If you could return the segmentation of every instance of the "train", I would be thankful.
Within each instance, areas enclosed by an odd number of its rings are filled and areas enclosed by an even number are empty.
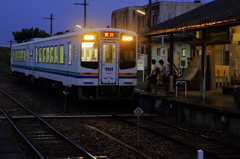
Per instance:
[[[30,83],[39,85],[44,88],[49,89],[55,89],[62,90],[66,94],[70,94],[81,100],[121,99],[133,99],[134,97],[135,87],[137,83],[137,50],[138,38],[136,33],[128,30],[112,28],[80,28],[68,32],[61,35],[57,35],[45,38],[35,38],[30,41],[13,45],[11,48],[10,67],[13,75],[20,80],[27,81]]]

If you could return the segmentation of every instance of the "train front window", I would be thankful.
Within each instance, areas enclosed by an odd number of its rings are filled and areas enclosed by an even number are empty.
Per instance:
[[[126,34],[121,34],[121,37],[125,40],[121,40],[120,51],[120,69],[125,69],[132,68],[136,67],[136,40],[134,36],[130,35],[131,36],[126,36]]]
[[[97,46],[96,42],[82,42],[82,53],[80,57],[81,62],[81,66],[84,67],[96,69],[98,68],[98,44]]]
[[[103,45],[103,62],[106,63],[114,63],[115,61],[116,48],[115,45]]]

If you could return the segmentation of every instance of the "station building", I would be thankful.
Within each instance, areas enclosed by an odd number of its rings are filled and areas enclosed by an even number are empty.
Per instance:
[[[154,21],[145,31],[137,30],[143,41],[150,38],[150,42],[151,46],[149,50],[142,52],[156,59],[164,53],[173,58],[174,63],[180,67],[180,69],[184,63],[186,68],[188,63],[190,63],[192,59],[198,55],[202,57],[201,62],[201,66],[199,66],[198,76],[199,82],[198,86],[205,82],[205,89],[209,89],[211,90],[216,89],[216,86],[222,85],[226,82],[228,84],[239,84],[240,70],[240,62],[239,58],[240,46],[240,16],[239,12],[240,8],[240,0],[215,0],[204,5],[198,1],[191,2],[196,5],[195,8],[190,9],[184,13],[178,14],[174,17],[158,24],[154,25]],[[164,37],[164,46],[160,45],[161,37]],[[117,27],[115,22],[113,21],[112,26]],[[154,4],[150,10],[153,11]],[[152,42],[159,40],[156,44]],[[158,3],[168,3],[163,1]],[[141,48],[140,49],[139,53],[142,53]],[[174,2],[176,3],[183,3],[184,2]],[[166,10],[164,13],[168,15]],[[115,17],[113,13],[112,18]],[[141,45],[141,38],[140,40],[140,47]],[[184,60],[186,62],[180,62]]]
[[[146,31],[149,27],[155,26],[175,17],[176,17],[189,11],[205,4],[200,1],[188,2],[182,2],[166,1],[162,0],[164,1],[159,1],[151,4],[151,8],[149,11],[149,5],[129,7],[119,9],[112,12],[112,20],[111,18],[113,28],[118,28],[130,30],[135,32],[139,34],[139,45],[138,56],[140,59],[140,55],[146,55],[145,60],[147,59],[148,49],[147,51],[148,40],[143,36],[139,33]],[[174,51],[174,59],[175,63],[178,68],[182,69],[186,68],[188,62],[190,57],[192,57],[192,48],[189,40],[191,40],[189,37],[182,34],[178,34],[180,35],[176,35]],[[159,36],[152,37],[152,43],[151,41],[152,49],[152,53],[151,57],[157,61],[163,59],[167,64],[167,60],[169,52],[169,35],[161,35]],[[159,65],[158,61],[156,65]],[[141,11],[142,13],[137,12]]]

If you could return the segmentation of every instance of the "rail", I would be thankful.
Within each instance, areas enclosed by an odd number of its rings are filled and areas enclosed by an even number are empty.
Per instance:
[[[2,90],[0,88],[0,91],[6,95],[8,97],[19,105],[23,108],[29,112],[43,123],[47,126],[53,131],[66,140],[71,144],[73,145],[84,154],[85,157],[91,159],[96,159],[96,158],[82,148],[72,141],[65,136],[55,129],[49,124],[39,116],[34,113],[26,107],[12,97],[8,94]],[[37,150],[35,151],[34,149],[35,153],[37,151],[37,154],[41,156],[40,158],[42,157],[41,155]],[[31,146],[32,147],[31,143],[30,142],[26,142]],[[19,134],[20,132],[19,130],[15,128],[16,129]],[[10,120],[11,124],[15,124],[11,121]],[[5,114],[2,110],[0,110],[4,113],[2,114]],[[11,118],[9,118],[6,116],[9,120]],[[25,138],[23,134],[21,136],[23,135],[23,138]]]

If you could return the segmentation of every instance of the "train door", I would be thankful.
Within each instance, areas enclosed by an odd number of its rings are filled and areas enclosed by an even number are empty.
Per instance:
[[[33,56],[33,54],[32,45],[29,49],[28,47],[26,51],[27,63],[27,67],[28,65],[30,69],[28,73],[28,74],[33,75],[34,68],[34,64],[33,59],[34,61]]]
[[[102,85],[108,84],[117,85],[118,83],[118,73],[117,60],[118,62],[117,53],[117,44],[115,43],[110,43],[102,42],[101,45],[100,54],[101,56],[100,69],[99,84]]]
[[[74,68],[72,66],[72,46],[70,42],[68,42],[67,45],[67,67],[66,65],[67,69],[67,75],[68,73],[67,78],[67,85],[71,86],[70,85],[70,83],[73,83],[73,81],[71,81],[71,77],[69,73],[72,71],[72,72],[74,71],[70,69]]]

